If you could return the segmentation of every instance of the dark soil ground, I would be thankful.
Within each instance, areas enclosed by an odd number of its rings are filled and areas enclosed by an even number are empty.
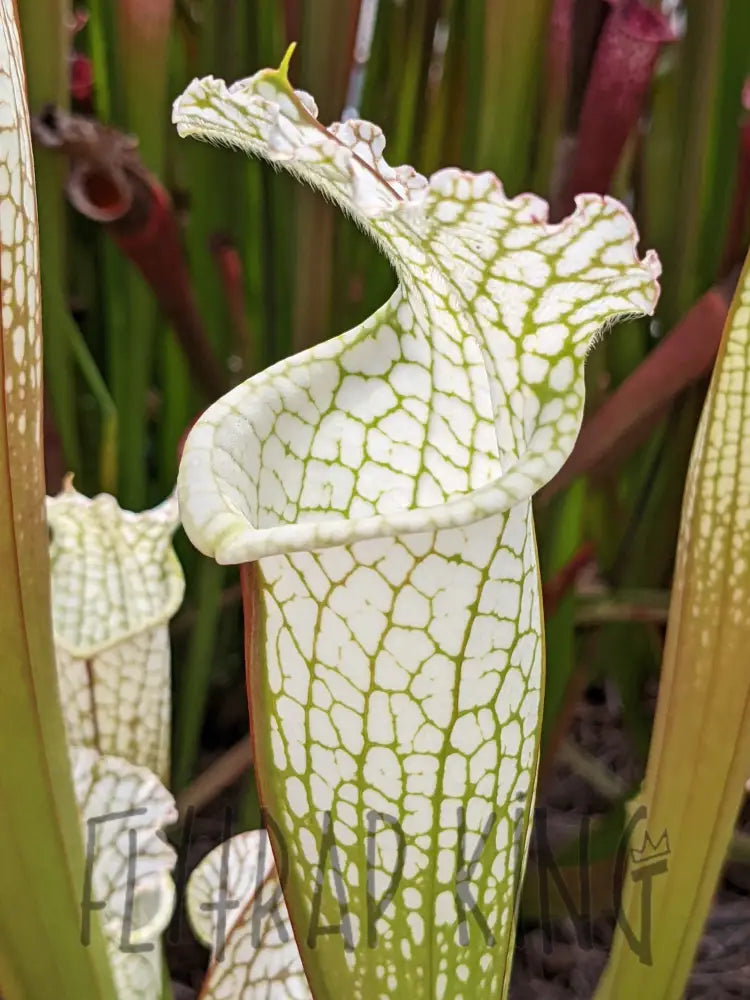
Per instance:
[[[600,689],[590,689],[577,706],[568,748],[547,778],[538,798],[538,817],[544,817],[546,839],[553,844],[569,839],[572,830],[580,829],[585,816],[593,822],[611,810],[610,788],[574,765],[577,747],[596,759],[612,783],[631,787],[640,779],[642,766],[622,729],[616,700]],[[523,918],[518,934],[510,1000],[583,1000],[592,996],[606,961],[615,919],[604,906],[596,917],[577,921],[568,916],[548,922],[544,929],[534,916]],[[750,998],[750,867],[734,862],[726,867],[699,949],[685,1000],[724,1000],[730,998]],[[192,1000],[197,997],[208,954],[193,938],[179,908],[167,939],[167,955],[175,987],[175,1000]],[[236,812],[241,789],[239,785],[228,789],[194,818],[190,842],[177,873],[178,885],[200,859],[227,836],[227,818]],[[750,831],[750,808],[741,825]]]

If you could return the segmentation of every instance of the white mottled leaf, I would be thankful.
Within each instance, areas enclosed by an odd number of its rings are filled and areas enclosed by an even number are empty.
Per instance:
[[[84,913],[89,903],[91,918],[102,921],[118,994],[121,1000],[157,1000],[161,995],[161,936],[171,918],[174,906],[174,887],[170,873],[176,861],[175,852],[162,834],[163,829],[177,821],[177,813],[172,796],[150,771],[117,757],[101,755],[91,748],[72,747],[71,752],[74,784],[83,823],[90,883],[84,889]]]
[[[583,416],[585,355],[600,328],[622,314],[651,313],[658,296],[659,263],[652,251],[639,260],[635,227],[625,208],[614,199],[582,194],[570,219],[550,226],[545,203],[531,194],[507,200],[495,175],[445,169],[425,180],[408,167],[390,168],[383,159],[384,138],[375,125],[353,121],[323,129],[310,96],[290,89],[285,65],[230,86],[209,78],[193,82],[173,107],[179,133],[241,146],[319,187],[353,216],[391,258],[400,282],[390,301],[358,327],[255,376],[210,407],[191,430],[182,458],[177,490],[184,527],[197,547],[224,563],[258,561],[256,597],[248,574],[249,677],[255,759],[261,799],[281,831],[290,869],[286,900],[315,999],[404,995],[414,1000],[507,995],[515,916],[534,794],[542,679],[542,620],[530,497],[558,470],[573,446]]]
[[[237,835],[210,852],[192,873],[187,888],[187,905],[190,921],[196,936],[212,949],[212,959],[201,993],[202,1000],[304,1000],[311,997],[281,890],[266,831],[254,830]]]
[[[166,780],[169,760],[171,675],[168,622],[179,606],[184,595],[184,578],[171,541],[179,521],[175,497],[142,514],[122,510],[113,496],[102,494],[90,500],[76,491],[69,482],[57,497],[47,497],[47,515],[52,537],[51,548],[53,620],[58,673],[69,741],[144,765]]]

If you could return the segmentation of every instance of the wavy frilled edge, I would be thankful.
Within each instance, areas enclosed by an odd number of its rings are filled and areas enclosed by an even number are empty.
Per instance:
[[[173,103],[172,120],[180,137],[195,137],[241,149],[297,174],[303,181],[322,191],[353,216],[369,220],[399,212],[418,220],[419,212],[445,177],[480,183],[484,195],[493,195],[527,211],[529,218],[551,234],[562,232],[575,223],[591,201],[621,205],[615,198],[598,195],[577,195],[575,212],[559,223],[548,223],[549,203],[534,194],[524,193],[507,200],[501,181],[490,171],[475,173],[452,167],[442,168],[427,178],[410,165],[390,166],[383,155],[387,141],[380,126],[359,118],[324,126],[318,119],[318,107],[308,92],[290,87],[287,71],[295,45],[291,45],[278,69],[265,69],[229,85],[222,79],[209,76],[194,79]],[[645,266],[654,280],[662,274],[656,251],[649,251],[641,261],[637,254],[638,232],[626,209],[621,206],[630,223],[633,262]],[[315,172],[316,155],[330,157],[332,170],[328,175]],[[212,109],[231,109],[234,121],[211,117]],[[245,129],[248,120],[258,119],[263,125],[254,135]],[[308,131],[301,143],[299,123],[316,133],[312,142]],[[371,184],[381,197],[372,198]]]
[[[271,384],[280,391],[298,389],[300,371],[314,364],[336,361],[392,306],[391,325],[403,333],[393,321],[400,301],[412,306],[421,295],[426,300],[445,291],[461,300],[454,318],[484,349],[496,410],[509,409],[508,374],[495,341],[508,332],[503,295],[518,271],[518,285],[539,275],[523,272],[525,256],[543,246],[544,265],[558,268],[546,290],[590,283],[590,297],[608,301],[600,311],[579,307],[580,329],[568,329],[570,358],[579,364],[599,330],[618,317],[653,312],[659,292],[660,263],[652,250],[639,260],[637,230],[627,210],[617,200],[597,195],[579,195],[574,213],[560,224],[549,224],[547,203],[531,194],[507,199],[499,180],[491,173],[472,174],[449,167],[425,179],[410,166],[390,167],[384,158],[385,139],[380,128],[366,121],[348,121],[323,128],[311,95],[291,89],[287,76],[289,53],[278,70],[265,70],[230,86],[212,77],[194,81],[174,104],[173,117],[179,133],[237,146],[290,171],[337,203],[366,230],[394,264],[401,285],[391,302],[358,328],[276,365],[228,393],[203,415],[188,436],[177,482],[183,525],[195,546],[221,563],[240,563],[273,554],[325,548],[363,540],[459,526],[503,512],[528,499],[555,474],[571,450],[582,415],[582,366],[568,393],[576,411],[576,426],[567,428],[563,448],[519,447],[502,412],[496,413],[497,449],[506,461],[495,479],[445,500],[366,516],[259,527],[218,482],[215,464],[215,431],[223,429],[234,461],[242,463],[248,413],[258,415],[259,400]],[[487,296],[474,279],[472,259],[496,265],[491,278],[500,289],[489,302],[497,317],[488,319]],[[574,245],[581,248],[578,262],[565,256]],[[604,244],[601,263],[591,252]],[[592,265],[576,283],[582,265]],[[424,329],[431,334],[429,315]]]
[[[86,848],[87,876],[82,895],[82,912],[102,923],[110,963],[119,1000],[156,1000],[162,993],[162,955],[160,941],[174,910],[175,888],[171,873],[176,861],[176,853],[166,840],[163,831],[178,819],[173,797],[150,770],[115,756],[100,754],[91,748],[70,747],[70,760]]]
[[[342,206],[355,216],[372,217],[399,206],[406,207],[419,205],[428,185],[427,179],[408,164],[393,168],[384,159],[385,138],[379,127],[367,121],[352,119],[346,122],[337,122],[326,128],[318,120],[318,108],[312,96],[305,91],[292,89],[288,79],[288,68],[295,45],[291,45],[278,69],[264,69],[250,77],[231,84],[211,76],[193,80],[174,103],[172,119],[180,136],[198,135],[208,140],[249,150],[255,155],[285,167],[325,193],[334,201],[341,203],[340,181],[349,181],[352,204]],[[226,122],[218,122],[214,129],[205,114],[206,102],[215,102],[226,107],[232,106],[249,117],[260,111],[266,125],[264,141],[257,141],[246,134],[232,136],[226,131]],[[298,159],[298,138],[289,124],[296,119],[302,119],[316,130],[321,151],[332,159],[334,173],[330,179],[320,175],[311,178],[308,164]]]
[[[112,755],[102,755],[92,748],[70,747],[70,755],[74,786],[84,831],[84,838],[93,856],[91,894],[91,902],[107,904],[101,915],[107,938],[115,945],[120,943],[123,933],[123,924],[137,917],[141,918],[130,927],[129,936],[133,943],[156,940],[168,925],[174,905],[174,886],[170,874],[176,861],[176,853],[161,832],[176,822],[178,815],[173,797],[150,770]],[[134,901],[147,898],[155,904],[145,913],[134,906]],[[136,858],[131,857],[133,846],[136,850]]]

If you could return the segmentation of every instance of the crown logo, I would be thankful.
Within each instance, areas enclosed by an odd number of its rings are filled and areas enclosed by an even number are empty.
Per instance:
[[[666,828],[656,843],[652,840],[648,831],[645,834],[642,847],[640,849],[636,848],[631,849],[631,858],[633,865],[640,865],[667,857],[670,853],[670,845]]]

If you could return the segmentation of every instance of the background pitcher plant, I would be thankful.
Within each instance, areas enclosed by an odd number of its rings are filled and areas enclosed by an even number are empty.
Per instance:
[[[68,737],[72,745],[91,747],[148,768],[164,781],[168,779],[170,747],[171,674],[168,623],[182,602],[185,581],[171,541],[179,522],[176,499],[172,497],[154,509],[139,513],[122,510],[114,497],[103,493],[91,499],[77,492],[69,479],[58,497],[47,497],[47,517],[51,533],[52,608],[56,657]]]
[[[427,179],[407,166],[391,168],[383,158],[385,139],[377,126],[356,119],[323,128],[313,99],[287,82],[288,55],[283,64],[228,87],[211,77],[193,82],[173,108],[178,132],[242,147],[318,188],[368,232],[394,265],[399,285],[390,300],[360,326],[252,377],[209,408],[194,426],[183,453],[177,490],[184,527],[196,546],[222,563],[259,563],[245,574],[247,646],[253,745],[260,795],[268,814],[279,872],[288,870],[285,897],[308,980],[316,999],[382,995],[432,998],[506,996],[518,897],[534,793],[542,687],[542,616],[530,498],[554,475],[572,449],[582,419],[584,358],[599,330],[618,316],[654,311],[660,266],[653,251],[638,259],[635,225],[620,202],[596,195],[578,196],[574,213],[558,225],[547,224],[547,204],[531,194],[508,200],[496,176],[444,168]]]
[[[237,998],[247,1000],[309,1000],[310,994],[284,902],[267,834],[261,830],[252,830],[236,835],[212,850],[193,870],[186,888],[186,906],[191,925],[197,938],[212,950],[212,957],[202,988],[201,996],[206,1000]],[[221,906],[222,899],[232,904],[230,908]]]
[[[104,932],[111,969],[119,1000],[158,1000],[162,996],[163,974],[160,939],[173,913],[175,894],[171,873],[176,857],[174,849],[168,843],[163,829],[177,821],[174,799],[152,772],[118,757],[101,754],[89,747],[72,747],[70,753],[73,778],[86,847],[87,867],[81,895],[81,944],[88,946],[93,922],[100,922]]]

